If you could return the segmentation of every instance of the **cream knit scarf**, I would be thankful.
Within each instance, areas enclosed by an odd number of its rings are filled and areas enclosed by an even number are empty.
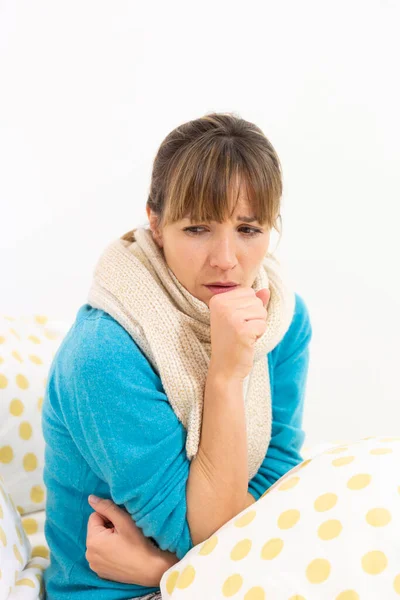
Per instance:
[[[150,229],[142,227],[134,230],[110,243],[102,253],[95,268],[93,280],[88,297],[89,304],[110,314],[131,336],[145,355],[161,379],[167,397],[178,418],[187,431],[186,452],[190,460],[196,455],[200,441],[204,390],[211,352],[210,321],[210,311],[207,304],[192,295],[178,280],[166,263],[162,250],[154,240]],[[256,474],[265,456],[270,442],[272,418],[271,394],[267,355],[281,340],[288,329],[294,313],[295,295],[285,284],[280,273],[279,262],[272,254],[267,253],[252,287],[256,291],[268,287],[271,293],[267,311],[267,330],[256,342],[253,369],[244,382],[244,395],[246,426],[248,445],[248,480]]]

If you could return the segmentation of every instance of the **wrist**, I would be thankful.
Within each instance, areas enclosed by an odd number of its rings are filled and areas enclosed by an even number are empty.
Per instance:
[[[179,562],[179,560],[176,555],[168,551],[164,551],[160,550],[159,554],[155,555],[153,562],[151,582],[149,582],[149,586],[155,586],[159,587],[163,574],[172,566]]]

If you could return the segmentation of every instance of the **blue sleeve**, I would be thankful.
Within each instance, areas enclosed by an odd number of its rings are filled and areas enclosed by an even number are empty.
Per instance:
[[[265,457],[257,473],[249,482],[248,490],[256,500],[274,483],[291,469],[303,460],[300,451],[304,441],[305,434],[302,428],[303,411],[309,361],[309,345],[312,335],[312,330],[308,310],[304,301],[300,296],[296,294],[295,310],[291,325],[279,344],[275,347],[269,355],[272,393],[272,427],[270,443]]]
[[[88,319],[77,325],[83,328],[79,336],[79,347],[71,358],[73,365],[68,369],[69,385],[75,389],[73,414],[71,433],[81,453],[98,476],[109,485],[111,499],[118,505],[123,505],[146,536],[154,539],[160,548],[176,554],[180,560],[193,546],[187,519],[186,488],[190,464],[185,451],[186,434],[183,426],[175,414],[163,390],[160,379],[145,356],[125,329],[113,320],[103,317],[96,319]]]

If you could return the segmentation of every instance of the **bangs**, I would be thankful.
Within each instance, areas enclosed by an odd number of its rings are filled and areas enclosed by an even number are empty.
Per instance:
[[[279,168],[275,158],[265,152],[265,146],[261,151],[257,151],[257,147],[251,147],[239,138],[221,136],[212,138],[205,136],[186,148],[172,161],[167,184],[163,221],[164,225],[171,224],[186,217],[193,222],[209,222],[214,221],[220,223],[231,218],[240,196],[248,202],[250,215],[254,216],[261,226],[274,227],[278,216],[282,186]]]

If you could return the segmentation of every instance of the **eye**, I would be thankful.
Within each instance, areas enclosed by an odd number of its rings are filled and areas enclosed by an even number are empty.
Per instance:
[[[253,237],[263,232],[261,230],[245,226],[239,228],[243,230],[243,229],[248,230],[249,233],[245,233],[244,235],[248,237]],[[198,235],[202,232],[194,231],[192,230],[199,229],[204,229],[203,227],[197,226],[190,226],[192,227],[187,227],[183,229],[183,231],[187,231],[191,234],[194,235]]]

